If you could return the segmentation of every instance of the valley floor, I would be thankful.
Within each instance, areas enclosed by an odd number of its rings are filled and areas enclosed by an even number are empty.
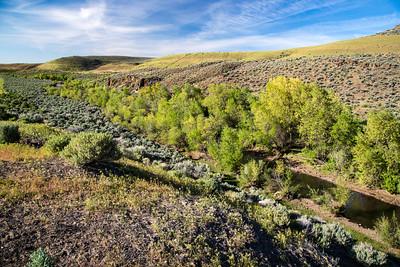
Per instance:
[[[39,106],[46,122],[51,126],[75,132],[86,131],[107,132],[117,138],[122,149],[142,147],[144,156],[136,161],[124,159],[83,168],[75,167],[57,156],[25,144],[0,145],[0,228],[1,266],[25,266],[31,253],[39,248],[44,248],[59,266],[83,265],[88,266],[110,265],[127,266],[186,266],[190,265],[223,266],[362,266],[354,250],[360,241],[348,236],[340,226],[333,226],[293,211],[276,202],[269,208],[251,204],[246,194],[235,187],[228,191],[205,192],[200,176],[191,178],[185,173],[177,175],[179,168],[200,173],[206,168],[198,163],[189,161],[172,148],[166,147],[133,134],[105,118],[101,110],[86,103],[57,96],[48,96],[42,88],[48,82],[8,77],[5,84],[7,89],[22,96],[24,102],[23,108],[29,108],[27,104]],[[313,235],[313,229],[320,229],[321,225],[331,227],[344,234],[344,241],[328,231]],[[296,219],[306,219],[305,227],[301,228]],[[396,267],[397,260],[389,256],[388,263]],[[330,239],[326,248],[320,242],[326,242],[325,238]],[[374,255],[379,253],[372,249]]]

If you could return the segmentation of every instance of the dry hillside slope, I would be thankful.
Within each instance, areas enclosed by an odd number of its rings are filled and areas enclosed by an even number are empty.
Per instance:
[[[122,87],[128,87],[135,90],[144,85],[159,81],[169,87],[178,84],[191,83],[204,89],[210,84],[217,83],[233,83],[247,87],[254,91],[258,91],[264,88],[269,79],[279,75],[290,77],[296,77],[308,82],[315,82],[325,88],[332,88],[344,101],[353,106],[357,113],[363,114],[370,109],[381,108],[389,108],[396,112],[400,107],[400,37],[398,27],[381,34],[314,47],[287,50],[287,54],[283,53],[269,52],[270,58],[253,60],[245,60],[236,54],[223,53],[219,54],[226,59],[219,60],[216,54],[190,54],[179,63],[168,65],[172,58],[168,57],[149,61],[139,66],[139,68],[128,73],[112,76],[107,83],[111,86]],[[194,62],[202,59],[201,63],[189,65],[187,61],[189,59]],[[253,56],[257,54],[265,52],[254,52]],[[249,57],[251,53],[242,53]]]

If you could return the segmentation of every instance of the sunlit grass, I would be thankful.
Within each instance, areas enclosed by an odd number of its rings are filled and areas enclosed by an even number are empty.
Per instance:
[[[14,144],[0,144],[0,160],[6,161],[10,161],[15,162],[15,161],[34,160],[40,160],[44,159],[49,158],[53,155],[51,152],[44,148],[37,149],[33,147],[27,145],[21,144],[16,144],[12,143]]]
[[[157,67],[165,68],[172,67],[182,67],[205,62],[230,61],[245,61],[266,59],[295,58],[300,57],[336,55],[347,55],[370,54],[393,53],[400,54],[400,36],[396,35],[378,35],[376,36],[370,36],[354,39],[335,42],[323,45],[272,51],[238,52],[216,52],[194,53],[172,55],[151,60],[135,67],[135,69]]]

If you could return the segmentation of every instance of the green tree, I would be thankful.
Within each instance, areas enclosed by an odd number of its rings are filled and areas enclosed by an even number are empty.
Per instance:
[[[213,158],[216,159],[219,165],[223,170],[228,171],[233,171],[237,169],[240,164],[241,160],[243,157],[243,148],[239,138],[235,129],[229,128],[230,127],[225,127],[222,132],[219,142],[213,141],[208,147],[208,151]]]
[[[400,183],[400,122],[393,114],[387,111],[381,111],[377,112],[374,112],[368,115],[367,124],[363,133],[359,134],[357,137],[357,143],[353,150],[354,154],[354,163],[358,171],[358,176],[361,181],[368,185],[378,185],[385,186],[388,188],[397,188],[397,184]],[[386,186],[385,183],[384,178],[388,179]],[[393,184],[394,182],[394,186],[389,186]]]
[[[251,111],[251,103],[255,100],[248,89],[226,84],[220,84],[218,85],[211,85],[208,89],[208,94],[204,99],[202,103],[207,110],[207,116],[204,127],[204,135],[212,140],[218,139],[225,127],[229,127],[233,129],[237,129],[248,130],[247,140],[251,140],[252,136],[251,134],[254,129],[253,117]]]
[[[307,85],[303,83],[298,79],[290,79],[283,77],[276,77],[268,82],[266,90],[260,93],[258,101],[254,102],[252,109],[254,116],[254,121],[257,128],[260,133],[261,141],[265,144],[271,144],[281,150],[286,148],[293,144],[298,136],[298,127],[300,120],[299,115],[302,103],[302,96],[307,87]]]

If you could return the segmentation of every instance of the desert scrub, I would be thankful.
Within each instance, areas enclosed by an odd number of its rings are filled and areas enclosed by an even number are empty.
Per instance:
[[[26,123],[43,123],[43,119],[44,120],[42,115],[37,113],[27,112],[29,113],[24,113],[18,116],[18,119]]]
[[[26,265],[29,267],[50,267],[54,266],[52,258],[49,256],[43,248],[39,248],[30,255],[30,259],[28,264]]]
[[[4,94],[5,93],[4,88],[4,79],[2,78],[0,78],[0,96]]]
[[[274,196],[279,199],[285,198],[293,198],[297,193],[300,186],[300,185],[296,184],[294,180],[294,174],[290,169],[286,167],[283,161],[279,160],[278,160],[275,167],[272,171],[272,176],[274,184],[273,187],[276,187],[271,190],[275,192]]]
[[[265,171],[265,164],[262,160],[257,161],[253,160],[242,166],[238,179],[239,186],[243,188],[253,186],[260,187],[268,180],[268,176]]]
[[[387,255],[384,253],[376,250],[370,245],[366,243],[362,242],[353,246],[353,251],[357,260],[362,263],[363,263],[368,266],[381,266],[386,264],[387,260]]]
[[[248,248],[257,239],[253,227],[247,223],[243,214],[217,199],[202,198],[192,203],[183,202],[184,205],[177,203],[182,203],[180,198],[175,205],[179,205],[180,209],[171,209],[163,216],[156,216],[152,222],[151,227],[158,238],[152,246],[155,254],[150,265],[162,265],[161,260],[168,259],[169,265],[176,266],[184,266],[196,263],[207,266],[257,266],[257,261],[267,260],[258,258],[253,251]],[[174,228],[174,232],[169,230]]]
[[[18,123],[21,135],[21,141],[22,143],[32,145],[36,147],[40,147],[44,145],[50,137],[56,134],[58,134],[58,131],[44,124],[36,124]]]
[[[311,234],[322,247],[325,248],[331,247],[334,244],[345,246],[349,246],[353,241],[350,233],[349,233],[343,228],[339,225],[334,223],[329,223],[325,224],[314,224],[311,230]]]
[[[87,165],[94,162],[117,158],[119,154],[116,142],[115,142],[110,134],[102,133],[87,132],[83,132],[76,135],[64,149],[61,154],[65,158],[75,164],[80,166]]]
[[[400,248],[400,222],[395,213],[393,213],[392,217],[388,217],[384,216],[378,219],[376,223],[374,228],[378,233],[383,241],[387,242],[387,243],[396,248]]]
[[[47,149],[53,153],[58,153],[62,151],[69,143],[71,139],[71,136],[68,134],[61,134],[59,135],[55,135],[50,137],[46,143],[45,146]]]
[[[20,138],[20,135],[19,128],[17,125],[5,122],[1,122],[0,125],[0,144],[11,143],[18,142]]]
[[[288,209],[284,206],[280,204],[269,206],[264,207],[256,206],[252,206],[250,209],[250,213],[255,220],[267,231],[271,232],[277,229],[284,228],[288,227],[290,223],[290,214]]]
[[[91,186],[91,192],[85,201],[85,208],[88,210],[122,209],[145,209],[155,207],[161,200],[173,203],[177,196],[177,193],[169,187],[165,185],[161,185],[155,182],[150,182],[138,179],[139,180],[133,180],[132,178],[122,177],[104,177],[104,176]]]

